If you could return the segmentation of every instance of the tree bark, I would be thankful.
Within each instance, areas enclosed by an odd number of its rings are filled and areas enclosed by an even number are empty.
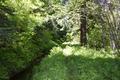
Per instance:
[[[81,12],[81,17],[80,22],[81,20],[80,31],[80,40],[81,46],[85,46],[87,43],[87,22],[86,15],[87,17],[86,12],[86,1],[84,1],[83,5],[81,7],[82,11]]]

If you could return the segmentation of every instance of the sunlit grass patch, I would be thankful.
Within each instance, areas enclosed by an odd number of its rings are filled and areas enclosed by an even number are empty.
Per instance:
[[[102,50],[97,51],[97,50],[84,47],[76,47],[72,46],[74,47],[67,46],[66,47],[62,49],[61,47],[53,47],[52,51],[51,49],[51,54],[49,55],[59,54],[63,54],[65,56],[75,55],[76,56],[80,56],[80,55],[85,57],[94,58],[100,57],[103,58],[115,58],[115,55],[112,54],[106,51],[101,49]]]
[[[57,54],[59,55],[54,55],[55,58],[51,57],[46,57],[41,63],[41,64],[35,67],[35,73],[33,77],[33,80],[67,80],[66,77],[67,79],[66,74],[67,68],[66,68],[64,60],[66,58],[64,56]]]
[[[51,51],[50,55],[43,59],[43,60],[39,65],[34,68],[35,71],[33,76],[33,80],[119,80],[120,78],[120,60],[119,58],[115,58],[113,55],[109,54],[106,53],[108,52],[98,51],[92,49],[88,49],[83,47],[72,47],[68,46],[63,49],[60,47],[54,47]]]

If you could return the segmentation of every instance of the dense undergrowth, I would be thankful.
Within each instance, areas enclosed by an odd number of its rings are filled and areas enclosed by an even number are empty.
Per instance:
[[[37,66],[33,69],[34,73],[32,80],[119,80],[120,78],[120,60],[119,58],[115,58],[115,56],[109,53],[102,50],[101,51],[97,51],[93,49],[82,48],[78,47],[71,47],[67,46],[67,47],[63,49],[59,47],[54,47],[51,51],[50,55],[43,59],[43,61]]]
[[[120,58],[118,57],[120,54],[120,23],[119,4],[118,0],[109,0],[110,1],[105,0],[99,2],[94,0],[0,0],[0,80],[120,80]],[[56,46],[63,46],[61,47],[54,47]],[[94,47],[96,49],[90,49]],[[81,46],[86,46],[84,47],[79,47]],[[89,47],[90,48],[85,48],[85,47]],[[44,56],[49,55],[46,57]]]

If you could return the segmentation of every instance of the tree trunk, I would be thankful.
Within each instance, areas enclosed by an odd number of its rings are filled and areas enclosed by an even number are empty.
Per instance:
[[[81,46],[85,46],[87,43],[87,25],[86,12],[86,1],[84,1],[83,5],[81,6],[82,10],[81,13],[81,17],[80,21],[81,19],[80,32],[80,40]]]

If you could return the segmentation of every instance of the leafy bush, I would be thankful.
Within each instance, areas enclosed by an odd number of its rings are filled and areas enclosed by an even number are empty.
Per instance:
[[[0,17],[3,17],[1,18],[0,19],[0,79],[3,78],[8,78],[19,72],[23,69],[29,64],[31,64],[30,62],[39,55],[41,55],[42,51],[48,52],[47,51],[52,48],[53,44],[51,40],[51,34],[49,37],[49,31],[48,33],[45,29],[40,33],[44,33],[43,34],[38,36],[34,35],[37,34],[34,30],[36,26],[37,21],[36,17],[33,13],[34,8],[37,8],[41,6],[37,5],[36,6],[36,2],[40,4],[42,4],[38,1],[34,1],[34,3],[30,0],[26,2],[27,1],[21,1],[15,0],[17,1],[8,0],[4,0],[4,2],[1,2],[0,0],[0,11],[3,13],[0,13]],[[34,41],[33,37],[36,36],[36,38]],[[39,21],[40,24],[43,21]],[[38,17],[37,15],[37,18],[40,18],[40,16]],[[36,43],[36,44],[34,43],[35,41]],[[3,37],[3,39],[1,38]],[[2,21],[4,22],[1,22]],[[1,36],[2,34],[2,37]]]
[[[24,68],[29,64],[31,64],[29,62],[36,57],[38,53],[37,54],[38,50],[35,46],[34,48],[34,45],[30,45],[30,42],[29,45],[26,46],[26,44],[23,48],[23,46],[19,46],[15,48],[4,48],[0,49],[0,62],[1,60],[0,65],[0,78],[4,78],[2,79],[6,78],[10,78],[8,77],[13,76],[13,74],[15,74],[20,71]]]

